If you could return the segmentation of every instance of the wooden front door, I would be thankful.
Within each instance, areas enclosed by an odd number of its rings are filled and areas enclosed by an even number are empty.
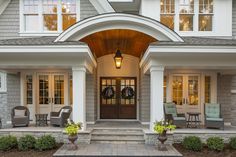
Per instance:
[[[137,98],[136,78],[132,77],[101,77],[100,80],[100,118],[103,119],[136,119],[136,96]],[[129,97],[130,98],[124,97],[124,94],[122,96],[122,89],[124,93],[126,87],[126,89],[128,88],[133,91],[133,96]],[[109,95],[110,97],[109,98],[105,96],[101,93],[104,93],[105,89],[107,88],[109,87],[111,91],[109,91],[111,95]]]

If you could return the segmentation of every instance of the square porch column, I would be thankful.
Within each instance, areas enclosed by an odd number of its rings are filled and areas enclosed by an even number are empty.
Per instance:
[[[82,131],[86,130],[86,69],[83,67],[74,67],[72,68],[73,82],[73,117],[72,117],[74,122],[76,123],[81,122],[82,124]]]
[[[150,130],[154,131],[153,126],[154,128],[154,123],[155,121],[159,121],[164,119],[163,99],[163,87],[164,71],[164,67],[154,66],[153,65],[150,69],[150,91],[151,89],[150,96],[151,94],[150,101]]]

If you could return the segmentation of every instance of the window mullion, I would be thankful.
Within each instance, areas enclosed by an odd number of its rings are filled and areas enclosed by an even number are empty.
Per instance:
[[[43,21],[43,4],[42,0],[39,0],[38,12],[39,20],[38,18],[39,22],[40,32],[43,32],[43,24],[44,26]]]
[[[61,0],[59,0],[58,3],[57,8],[58,6],[57,13],[58,19],[57,17],[58,21],[58,32],[62,32],[62,23],[63,25],[62,20],[62,4]]]

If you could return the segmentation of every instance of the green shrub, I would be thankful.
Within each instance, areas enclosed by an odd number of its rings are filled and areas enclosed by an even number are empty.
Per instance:
[[[234,138],[231,138],[229,144],[231,148],[235,150],[236,148],[236,137],[232,137]]]
[[[14,136],[9,135],[7,136],[0,137],[0,150],[2,151],[6,151],[17,147],[17,138]]]
[[[210,150],[221,151],[224,149],[224,143],[222,138],[218,137],[211,137],[207,139],[207,146]]]
[[[45,135],[37,139],[35,145],[35,149],[41,151],[47,150],[51,150],[51,149],[55,148],[56,144],[55,138],[50,135]]]
[[[202,142],[200,138],[195,136],[187,136],[189,137],[185,137],[182,144],[183,144],[183,147],[188,150],[197,151],[201,151],[203,146]]]
[[[36,140],[33,136],[29,135],[28,135],[21,137],[18,141],[18,149],[22,151],[26,151],[34,148],[35,142],[36,144]]]

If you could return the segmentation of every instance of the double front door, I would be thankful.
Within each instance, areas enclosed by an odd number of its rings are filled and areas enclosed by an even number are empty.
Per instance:
[[[170,78],[172,94],[172,102],[173,102],[177,105],[177,109],[179,113],[196,112],[200,112],[201,108],[200,103],[201,105],[200,99],[201,101],[200,92],[200,75],[198,74],[172,74]]]
[[[64,104],[65,106],[65,75],[63,74],[47,73],[37,74],[37,88],[38,90],[37,95],[38,102],[37,113],[48,113],[48,114],[52,111],[58,111]]]
[[[136,78],[124,77],[120,78],[112,77],[104,77],[100,78],[100,118],[103,119],[136,119],[136,97],[137,93],[136,86]]]

